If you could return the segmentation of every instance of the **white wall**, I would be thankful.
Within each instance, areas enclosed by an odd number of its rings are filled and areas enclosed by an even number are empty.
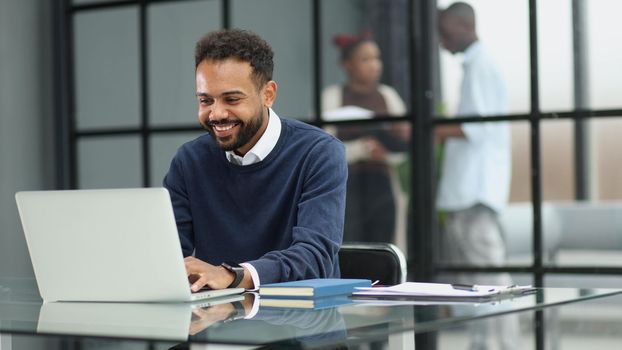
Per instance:
[[[14,193],[19,190],[49,188],[53,182],[51,158],[52,112],[51,108],[50,57],[49,0],[0,0],[0,277],[32,277],[32,270],[19,220],[14,198]]]

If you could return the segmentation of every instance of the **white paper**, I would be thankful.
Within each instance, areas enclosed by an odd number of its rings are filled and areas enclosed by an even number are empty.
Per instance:
[[[373,117],[374,113],[373,111],[357,106],[350,106],[345,106],[335,109],[323,112],[322,117],[324,120],[329,121],[354,120],[355,119],[369,119]]]
[[[515,292],[519,293],[523,291],[532,290],[531,286],[504,286],[478,285],[474,286],[473,290],[468,290],[456,289],[450,284],[433,283],[411,282],[408,282],[388,287],[357,288],[353,295],[356,296],[363,296],[367,295],[374,296],[412,296],[449,297],[483,297]]]

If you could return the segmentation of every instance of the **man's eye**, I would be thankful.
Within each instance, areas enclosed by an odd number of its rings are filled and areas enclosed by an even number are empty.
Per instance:
[[[228,98],[226,99],[227,103],[232,104],[234,104],[240,101],[242,99],[238,98]]]
[[[202,98],[204,99],[199,99],[199,103],[202,105],[209,105],[213,103],[213,100],[209,99],[206,99]]]

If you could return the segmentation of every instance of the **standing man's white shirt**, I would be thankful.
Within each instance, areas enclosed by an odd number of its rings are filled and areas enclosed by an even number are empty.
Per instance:
[[[462,128],[465,138],[448,138],[445,144],[442,175],[440,182],[437,203],[439,209],[450,211],[466,209],[478,203],[484,204],[499,213],[506,205],[508,200],[511,171],[511,148],[509,124],[505,122],[489,122],[487,123],[463,123]],[[507,110],[507,100],[505,87],[501,75],[479,41],[475,41],[464,53],[463,69],[464,73],[461,89],[460,103],[456,115],[461,116],[480,116],[505,114]]]

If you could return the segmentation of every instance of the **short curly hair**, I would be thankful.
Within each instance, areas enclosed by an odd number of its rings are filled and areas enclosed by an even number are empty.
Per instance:
[[[274,65],[273,60],[273,51],[269,44],[255,33],[246,30],[238,29],[224,29],[208,33],[197,42],[195,49],[195,70],[203,60],[224,60],[230,58],[236,58],[248,62],[252,68],[252,77],[258,88],[259,88],[272,79],[273,69]]]

